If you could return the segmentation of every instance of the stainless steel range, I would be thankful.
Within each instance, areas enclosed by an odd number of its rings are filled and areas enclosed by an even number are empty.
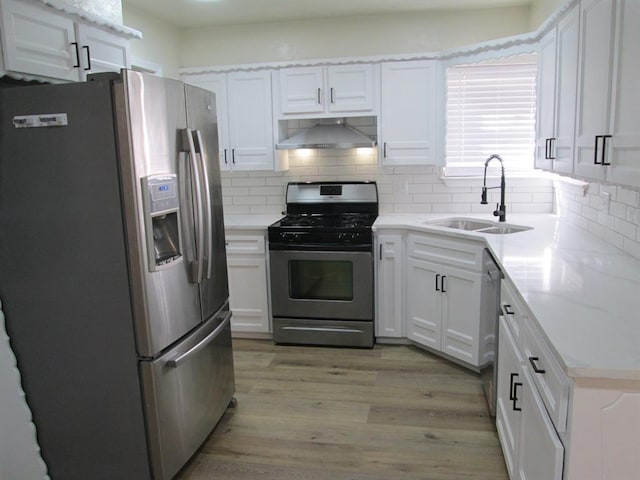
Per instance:
[[[286,202],[287,216],[269,227],[270,274],[274,343],[289,343],[343,346],[372,347],[374,340],[374,306],[373,237],[371,228],[378,214],[378,196],[376,182],[292,182],[287,185]]]

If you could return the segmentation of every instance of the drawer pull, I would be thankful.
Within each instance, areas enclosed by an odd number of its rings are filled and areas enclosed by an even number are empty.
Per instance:
[[[510,315],[514,315],[514,311],[511,309],[511,305],[509,304],[504,304],[504,310],[506,314]]]
[[[435,289],[436,291],[440,291],[438,282],[440,275],[441,274],[436,274],[435,279]]]
[[[517,394],[517,388],[518,386],[522,387],[522,382],[515,382],[513,385],[513,393],[514,393],[512,401],[513,402],[512,407],[514,411],[522,411],[521,407],[518,407],[517,404],[518,399]]]
[[[516,396],[515,393],[514,383],[514,379],[520,375],[517,373],[511,373],[510,376],[510,393],[509,400],[514,400]]]
[[[539,361],[539,357],[529,357],[529,361],[535,373],[539,374],[543,374],[547,372],[545,371],[547,370],[539,368],[535,362]]]

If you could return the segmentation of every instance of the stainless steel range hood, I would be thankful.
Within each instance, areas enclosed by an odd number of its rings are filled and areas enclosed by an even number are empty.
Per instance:
[[[307,128],[298,132],[284,141],[277,144],[276,149],[284,150],[299,149],[341,149],[375,147],[377,142],[358,130],[346,124],[344,119],[337,121],[333,119],[328,123],[318,123],[312,127]]]

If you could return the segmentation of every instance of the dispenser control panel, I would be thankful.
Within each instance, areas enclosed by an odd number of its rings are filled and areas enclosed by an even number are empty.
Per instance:
[[[178,209],[179,204],[177,183],[177,179],[176,175],[164,175],[160,176],[146,177],[146,189],[148,196],[150,214],[160,213],[159,212]]]
[[[154,272],[172,266],[182,260],[179,200],[177,180],[177,174],[161,174],[141,178],[145,216],[145,226],[147,246],[149,271]]]

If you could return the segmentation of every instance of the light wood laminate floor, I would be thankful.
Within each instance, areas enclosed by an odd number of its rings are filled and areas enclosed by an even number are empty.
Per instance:
[[[478,375],[411,346],[377,345],[372,350],[289,346],[277,346],[268,341],[234,339],[237,407],[228,410],[204,445],[175,479],[182,480],[300,480],[447,479],[508,480],[493,420],[488,414]]]

